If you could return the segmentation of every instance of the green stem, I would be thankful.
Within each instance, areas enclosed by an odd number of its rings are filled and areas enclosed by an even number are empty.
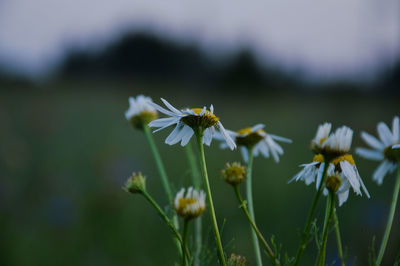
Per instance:
[[[167,195],[168,201],[171,207],[172,205],[173,207],[173,197],[170,185],[170,183],[167,176],[163,162],[162,162],[160,154],[156,146],[152,135],[150,129],[147,125],[143,125],[143,130],[147,139],[154,157],[159,173],[161,177],[162,184]],[[174,225],[178,230],[179,228],[179,223],[178,218],[176,214],[174,214],[172,218],[173,220]],[[180,253],[181,249],[179,248],[179,244],[176,240],[175,243]],[[183,256],[183,253],[179,255]]]
[[[378,266],[381,264],[385,250],[388,240],[390,233],[393,220],[395,212],[396,206],[398,200],[398,196],[400,188],[400,167],[398,166],[397,172],[398,171],[396,180],[393,193],[393,197],[392,200],[388,219],[383,239],[381,244],[379,253],[376,262],[376,266]]]
[[[300,263],[300,259],[307,245],[309,235],[312,221],[316,208],[318,202],[323,190],[323,186],[327,169],[328,163],[328,161],[324,163],[323,175],[319,186],[314,198],[309,214],[307,220],[302,236],[301,243],[298,249],[294,265],[296,266]]]
[[[339,222],[336,211],[336,208],[334,208],[334,211],[333,216],[335,229],[337,244],[339,256],[341,262],[341,266],[345,266],[345,260],[344,260],[342,244],[340,231],[339,226]]]
[[[187,244],[188,230],[189,220],[187,219],[186,218],[184,222],[183,233],[183,240],[182,249],[182,253],[184,253],[184,249],[187,248]],[[182,256],[182,264],[183,266],[187,266],[187,261],[190,259],[185,256]]]
[[[255,217],[253,201],[252,186],[252,178],[253,156],[253,148],[248,147],[248,160],[246,172],[246,192],[247,198],[248,208],[250,215],[250,216],[254,222],[255,221]],[[256,262],[257,266],[262,266],[262,261],[259,243],[256,233],[250,226],[251,234],[256,260]]]
[[[200,129],[196,133],[198,147],[200,155],[200,161],[204,184],[209,205],[210,214],[214,231],[215,238],[219,257],[221,265],[226,266],[226,261],[223,249],[219,231],[215,212],[212,198],[210,186],[208,176],[206,165],[204,149],[203,142],[203,138],[204,130]]]
[[[191,143],[188,143],[185,147],[185,149],[189,164],[190,165],[193,182],[194,185],[196,189],[200,189],[201,185],[201,179],[200,170],[199,170],[195,155],[194,155]],[[194,266],[199,266],[200,264],[200,256],[202,248],[202,216],[201,216],[194,220],[195,226],[194,224],[195,236],[195,247],[194,262]]]
[[[171,190],[169,181],[162,161],[158,150],[156,146],[152,135],[150,129],[146,124],[143,128],[143,130],[148,141],[156,163],[161,179],[165,192],[166,192],[169,203],[173,203],[173,196]]]
[[[329,231],[329,227],[333,214],[335,206],[335,194],[334,192],[330,192],[328,196],[328,202],[327,206],[328,210],[325,215],[326,227],[324,228],[322,240],[322,245],[319,251],[319,254],[317,260],[317,264],[315,265],[321,266],[325,265],[326,249],[328,235]]]
[[[255,222],[252,218],[248,210],[246,205],[243,200],[240,193],[239,186],[235,185],[234,188],[236,196],[240,204],[240,208],[242,209],[246,216],[250,224],[256,235],[260,240],[266,252],[274,263],[276,265],[280,265],[279,261],[275,256],[271,248],[259,230]]]
[[[184,246],[182,237],[174,225],[167,216],[161,208],[154,200],[146,191],[143,191],[142,193],[143,195],[151,204],[157,211],[163,220],[171,230],[180,244],[182,248],[183,251],[184,249],[184,253],[188,259],[189,257],[190,259],[190,253],[188,249]],[[186,257],[185,256],[181,256],[184,257]]]

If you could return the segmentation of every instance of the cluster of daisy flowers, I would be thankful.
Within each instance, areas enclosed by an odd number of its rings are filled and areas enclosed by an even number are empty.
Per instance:
[[[126,119],[137,129],[144,129],[152,128],[154,133],[169,128],[174,127],[164,142],[169,145],[179,144],[184,147],[194,138],[199,142],[200,163],[203,168],[204,190],[197,187],[181,188],[171,203],[176,215],[187,221],[200,217],[208,207],[213,224],[220,264],[226,265],[224,253],[220,239],[205,162],[202,144],[210,146],[213,140],[217,141],[221,149],[240,150],[244,166],[237,162],[227,163],[225,169],[221,171],[222,178],[234,187],[239,201],[252,227],[254,250],[260,249],[258,241],[263,244],[266,252],[276,265],[280,265],[277,255],[272,251],[259,231],[255,222],[254,211],[252,204],[251,179],[252,158],[259,156],[266,158],[272,158],[277,164],[284,152],[281,145],[293,143],[290,139],[273,134],[266,130],[266,126],[260,123],[250,127],[246,127],[236,130],[226,129],[214,111],[214,106],[199,108],[190,108],[178,109],[165,99],[161,98],[162,106],[153,102],[151,98],[142,95],[129,98],[129,108],[125,114]],[[370,195],[359,173],[351,148],[354,133],[352,129],[346,126],[342,126],[333,131],[331,123],[326,122],[318,126],[315,137],[311,140],[310,149],[314,154],[311,162],[299,165],[302,169],[290,179],[288,183],[295,181],[303,181],[307,186],[315,183],[316,199],[317,203],[319,194],[332,197],[337,200],[340,207],[348,200],[351,189],[357,195],[364,195],[370,199]],[[391,130],[384,122],[378,123],[377,130],[379,139],[365,132],[361,132],[361,137],[370,148],[356,148],[356,154],[364,158],[381,162],[372,175],[372,179],[381,185],[385,176],[392,173],[397,169],[400,158],[400,146],[399,117],[394,117]],[[191,258],[186,248],[185,235],[181,236],[178,230],[180,224],[170,222],[146,191],[143,176],[134,174],[127,182],[125,189],[132,193],[141,193],[145,195],[175,233],[182,246],[183,262],[184,266],[191,262],[196,262],[196,258]],[[166,175],[160,157],[150,140],[158,167],[161,175]],[[246,180],[247,202],[242,200],[238,187]],[[385,233],[380,253],[377,259],[376,265],[380,264],[388,237]],[[303,238],[294,265],[298,264],[306,243]],[[318,257],[318,264],[324,265],[325,257],[323,251]],[[308,237],[308,223],[302,236]],[[331,218],[328,214],[325,223],[328,227]],[[261,265],[261,258],[256,258],[257,265]],[[386,228],[390,233],[391,221]],[[166,116],[159,118],[158,112]],[[314,209],[313,207],[310,214],[312,218]],[[232,255],[230,260],[238,256]],[[393,219],[392,213],[388,220]],[[168,183],[166,190],[170,190]],[[395,209],[396,204],[390,208]]]

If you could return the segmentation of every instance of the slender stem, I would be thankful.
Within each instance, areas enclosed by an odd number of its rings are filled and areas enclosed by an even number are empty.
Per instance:
[[[276,265],[280,265],[280,261],[276,258],[274,253],[269,245],[259,230],[255,222],[252,218],[248,210],[246,205],[243,200],[240,193],[239,186],[234,186],[235,193],[238,200],[241,208],[245,214],[250,224],[256,235],[260,240],[266,252],[270,257],[274,263]]]
[[[162,184],[167,195],[168,200],[169,204],[173,205],[173,197],[172,192],[166,171],[159,152],[156,146],[152,135],[150,129],[147,125],[143,125],[143,130],[147,139],[154,157],[159,173],[161,177]],[[172,218],[173,219],[173,223],[176,228],[179,229],[179,223],[178,218],[176,214],[174,214]],[[177,246],[179,252],[181,252],[180,245],[177,241],[175,241],[175,245]],[[184,255],[180,253],[181,257],[182,256]]]
[[[248,147],[250,148],[246,149],[248,150],[248,160],[246,172],[246,191],[249,214],[253,221],[255,221],[255,217],[253,201],[252,186],[252,178],[253,156],[253,148]],[[250,225],[251,234],[256,260],[256,262],[257,266],[262,266],[262,261],[259,243],[256,233],[251,227]]]
[[[201,176],[200,171],[198,167],[198,162],[196,161],[196,157],[194,153],[190,142],[185,147],[185,149],[189,164],[190,165],[193,182],[194,185],[196,189],[200,189],[201,185]],[[195,266],[199,266],[200,264],[200,256],[202,248],[202,216],[200,216],[195,219],[194,223],[195,223],[194,227],[195,235],[194,240],[195,238],[194,265]]]
[[[212,198],[210,186],[208,176],[206,165],[204,150],[203,141],[202,143],[203,139],[204,130],[199,129],[196,133],[198,147],[200,155],[201,171],[202,169],[203,180],[204,184],[209,205],[210,214],[214,231],[215,238],[217,247],[218,249],[218,253],[221,265],[226,266],[226,261],[223,249],[219,231],[215,212]]]
[[[300,259],[307,245],[309,235],[311,227],[312,219],[313,219],[317,204],[322,193],[323,189],[322,189],[327,169],[328,162],[327,160],[324,164],[323,174],[322,179],[319,186],[314,198],[309,214],[307,220],[304,230],[302,234],[301,244],[300,245],[297,252],[295,261],[294,265],[296,266],[300,263]]]
[[[324,229],[323,234],[322,241],[322,245],[319,251],[319,254],[317,260],[317,264],[315,265],[321,266],[325,265],[326,249],[328,235],[330,222],[332,218],[335,206],[335,194],[334,192],[330,192],[328,196],[328,206],[327,204],[328,211],[325,216],[326,226]]]
[[[342,244],[341,240],[341,236],[339,226],[339,222],[336,211],[336,208],[334,208],[333,218],[334,220],[334,224],[336,236],[338,250],[339,256],[341,262],[341,266],[345,266],[345,262],[343,252]]]
[[[183,240],[182,249],[182,253],[184,253],[184,249],[187,248],[187,244],[188,230],[189,220],[187,219],[186,218],[184,222],[183,233]],[[182,256],[182,264],[183,266],[187,266],[187,262],[189,258],[186,257],[186,255],[184,256]]]
[[[163,186],[168,198],[169,203],[173,203],[173,196],[171,190],[169,181],[166,173],[165,168],[158,150],[156,146],[152,135],[148,126],[146,124],[143,128],[143,130],[148,141],[156,163],[161,179]]]
[[[157,211],[163,220],[172,231],[179,242],[181,246],[184,251],[184,255],[185,254],[187,258],[190,258],[190,253],[188,249],[184,246],[182,237],[174,225],[167,216],[161,208],[149,194],[145,191],[142,192],[143,195],[151,204]],[[181,256],[184,257],[186,257],[185,256]]]
[[[390,233],[393,220],[395,212],[396,206],[398,200],[398,196],[400,188],[400,168],[398,165],[397,173],[398,171],[397,176],[394,188],[393,195],[388,219],[384,235],[380,248],[380,249],[376,262],[376,266],[378,266],[381,264],[385,250],[388,240]]]

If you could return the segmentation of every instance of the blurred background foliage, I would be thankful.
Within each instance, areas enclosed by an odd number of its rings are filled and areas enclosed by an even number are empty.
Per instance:
[[[267,236],[275,235],[277,240],[290,255],[294,255],[315,190],[313,186],[307,187],[302,183],[286,184],[299,169],[298,165],[313,160],[309,145],[319,123],[331,121],[335,128],[346,124],[355,130],[353,146],[364,145],[359,137],[362,129],[374,134],[377,122],[384,121],[390,124],[394,115],[399,115],[400,60],[389,68],[382,69],[378,78],[357,80],[339,79],[324,81],[311,80],[298,71],[288,71],[267,63],[260,64],[257,56],[245,48],[224,56],[206,54],[193,43],[184,43],[144,32],[132,32],[98,49],[70,48],[63,61],[44,78],[34,79],[8,71],[6,64],[0,75],[0,257],[0,265],[171,265],[178,258],[170,233],[147,202],[139,196],[132,196],[122,191],[121,187],[132,171],[142,171],[148,178],[148,190],[162,206],[168,205],[155,164],[142,132],[132,129],[123,116],[128,106],[128,97],[143,94],[151,96],[157,103],[162,96],[178,107],[194,107],[214,104],[216,112],[226,128],[235,130],[259,123],[266,123],[266,131],[293,139],[293,144],[283,144],[285,152],[279,164],[263,158],[256,158],[254,168],[254,197],[257,221],[262,232]],[[378,164],[355,157],[359,170],[372,196],[370,200],[351,194],[349,199],[338,211],[346,254],[350,265],[366,265],[369,251],[374,235],[379,245],[383,231],[391,197],[393,176],[386,177],[383,186],[378,187],[371,179],[372,172]],[[239,209],[232,189],[221,180],[219,172],[227,161],[241,160],[239,152],[221,151],[216,143],[205,150],[219,224],[224,222],[223,237],[227,254],[233,252],[246,256],[250,265],[254,264],[248,224]],[[183,148],[178,145],[170,147],[163,142],[168,133],[167,130],[154,134],[175,191],[182,186],[191,186],[190,170]],[[397,213],[384,264],[389,266],[399,252],[400,221]],[[327,262],[338,261],[334,234],[330,234]],[[302,265],[312,265],[315,255],[315,243],[310,243]],[[324,201],[320,201],[318,212],[318,223],[322,220]],[[212,236],[207,228],[204,237],[213,244]],[[204,224],[209,225],[209,215],[203,215]]]

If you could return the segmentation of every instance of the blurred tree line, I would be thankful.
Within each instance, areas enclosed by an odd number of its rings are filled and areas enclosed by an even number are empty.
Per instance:
[[[319,89],[319,87],[327,88],[331,91],[354,90],[366,88],[370,91],[379,90],[378,92],[399,93],[400,81],[400,58],[394,66],[383,70],[379,78],[367,84],[344,80],[314,83],[310,82],[299,73],[293,72],[288,72],[274,66],[266,64],[261,65],[250,50],[244,49],[230,55],[217,58],[206,53],[193,44],[186,44],[143,32],[125,34],[119,39],[107,45],[102,49],[94,51],[87,49],[71,48],[66,54],[52,78],[54,80],[90,80],[118,79],[139,80],[145,82],[173,82],[189,84],[195,84],[208,87],[217,87],[222,90],[232,90],[251,87],[256,90],[270,91],[283,90]],[[3,74],[0,68],[0,84],[7,85],[24,84],[30,81],[22,76]]]

